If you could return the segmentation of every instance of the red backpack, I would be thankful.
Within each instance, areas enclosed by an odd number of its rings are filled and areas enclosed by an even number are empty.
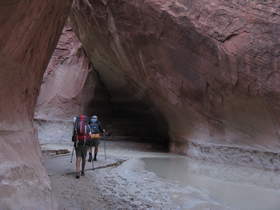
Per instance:
[[[90,138],[89,133],[90,135],[90,130],[88,122],[88,117],[84,115],[80,115],[79,118],[78,116],[75,122],[75,132],[77,136],[77,140],[80,141],[85,141],[89,139]]]

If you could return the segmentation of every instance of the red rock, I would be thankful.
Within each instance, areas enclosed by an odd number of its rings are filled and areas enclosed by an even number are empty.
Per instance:
[[[35,0],[25,1],[4,1],[0,2],[0,76],[1,80],[0,85],[0,130],[1,134],[0,139],[0,157],[1,161],[0,168],[0,209],[55,209],[55,204],[52,199],[49,179],[40,161],[40,151],[36,133],[33,127],[33,119],[35,104],[44,70],[46,69],[49,59],[54,49],[68,13],[71,0],[63,1],[39,1]]]
[[[280,59],[279,55],[280,39],[280,2],[271,1],[264,1],[215,0],[211,1],[155,0],[138,1],[122,0],[111,1],[97,0],[91,2],[84,0],[75,0],[71,17],[74,27],[87,53],[102,77],[112,96],[112,101],[118,101],[124,104],[128,101],[143,101],[158,110],[163,116],[169,127],[168,131],[171,139],[170,147],[172,151],[206,159],[275,169],[280,167],[279,163],[267,161],[279,152],[280,105],[279,88],[279,71]]]
[[[95,81],[94,73],[89,74],[92,70],[91,65],[79,41],[73,32],[71,27],[68,24],[64,29],[44,76],[43,82],[41,86],[40,93],[37,102],[35,116],[36,119],[53,120],[72,120],[74,115],[76,116],[84,112],[84,105],[91,101],[94,95]],[[86,90],[89,93],[85,93]]]
[[[41,86],[40,93],[37,102],[35,113],[35,120],[38,131],[38,135],[40,142],[45,144],[48,143],[67,143],[71,142],[73,129],[73,117],[82,114],[91,114],[89,115],[100,113],[101,109],[106,111],[108,100],[104,95],[104,92],[102,88],[97,74],[94,70],[80,43],[69,24],[67,24],[64,29],[44,76],[43,82]],[[97,102],[103,104],[99,108]]]

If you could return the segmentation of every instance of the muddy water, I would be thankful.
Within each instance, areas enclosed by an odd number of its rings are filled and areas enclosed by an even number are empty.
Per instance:
[[[280,210],[280,174],[278,173],[242,167],[227,166],[219,164],[206,163],[202,161],[193,160],[183,157],[174,158],[142,158],[145,164],[146,169],[153,172],[160,177],[184,186],[189,186],[197,188],[206,193],[214,200],[223,205],[235,210]]]

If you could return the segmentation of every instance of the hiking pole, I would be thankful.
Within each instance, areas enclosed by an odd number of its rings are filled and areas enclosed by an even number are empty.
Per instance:
[[[109,136],[108,135],[108,131],[107,133],[105,129],[103,129],[103,134],[104,147],[103,145],[104,150],[104,154],[105,160],[107,159],[106,152],[106,138],[104,138],[105,137]]]
[[[105,161],[107,159],[106,152],[106,140],[104,140],[104,149]]]

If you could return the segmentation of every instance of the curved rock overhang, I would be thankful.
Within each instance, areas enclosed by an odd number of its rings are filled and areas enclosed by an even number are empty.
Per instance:
[[[145,0],[141,1],[118,0],[114,1],[104,0],[87,1],[83,0],[74,0],[71,18],[74,28],[91,61],[99,72],[100,76],[111,93],[113,102],[122,104],[140,101],[152,107],[162,115],[168,126],[168,132],[171,139],[170,147],[171,151],[211,160],[274,169],[279,168],[279,106],[280,76],[279,67],[280,63],[279,50],[280,43],[279,4],[274,1],[257,1],[214,0],[210,3],[206,0],[198,1],[176,0]]]
[[[167,129],[171,140],[171,150],[188,155],[212,160],[272,169],[280,169],[279,152],[279,132],[280,46],[280,3],[272,0],[265,1],[211,0],[190,1],[186,0],[141,0],[137,1],[123,0],[75,0],[71,17],[75,30],[95,68],[99,71],[100,77],[110,93],[112,102],[117,105],[140,103],[144,113],[147,106]],[[1,208],[14,209],[24,208],[31,209],[55,209],[51,196],[49,181],[45,171],[40,162],[40,152],[32,121],[38,92],[44,71],[53,52],[71,5],[71,1],[34,1],[5,0],[0,2],[0,93],[1,97],[0,104],[1,159],[0,174],[1,197],[0,204]]]
[[[36,106],[35,115],[35,120],[38,131],[39,140],[41,144],[52,143],[54,144],[69,143],[72,135],[73,123],[72,124],[73,117],[83,113],[89,115],[98,115],[103,126],[111,135],[110,139],[114,140],[148,142],[156,144],[160,144],[159,148],[167,148],[167,129],[161,129],[164,123],[157,112],[140,100],[136,101],[128,95],[126,101],[117,102],[112,100],[117,98],[108,89],[97,71],[89,60],[81,44],[75,35],[69,23],[67,23],[64,28],[44,76]]]

